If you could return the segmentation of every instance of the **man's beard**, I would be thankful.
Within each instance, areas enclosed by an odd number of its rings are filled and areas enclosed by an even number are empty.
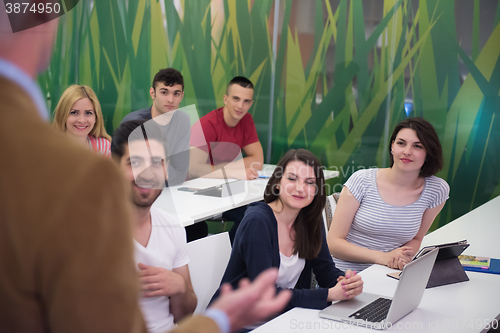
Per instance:
[[[135,206],[142,208],[146,208],[151,207],[154,202],[160,195],[162,191],[161,189],[154,189],[149,193],[145,194],[139,193],[133,189],[132,194],[132,201]]]

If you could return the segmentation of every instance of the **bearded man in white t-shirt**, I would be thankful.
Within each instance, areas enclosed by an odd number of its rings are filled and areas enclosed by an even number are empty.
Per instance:
[[[134,210],[132,219],[133,223],[135,252],[135,259],[139,273],[141,287],[140,304],[148,329],[150,333],[164,332],[172,327],[184,317],[193,313],[197,304],[197,299],[192,286],[188,265],[189,260],[186,249],[186,237],[185,230],[175,216],[151,207],[153,203],[167,184],[167,165],[165,147],[162,142],[162,133],[155,123],[142,120],[135,120],[122,123],[115,131],[112,143],[112,155],[119,164],[131,186],[131,193]]]

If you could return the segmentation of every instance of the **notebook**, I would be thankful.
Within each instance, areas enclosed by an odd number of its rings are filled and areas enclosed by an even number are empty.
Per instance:
[[[489,267],[487,269],[474,267],[463,267],[465,271],[470,271],[477,272],[495,274],[500,274],[500,259],[491,258]]]
[[[491,258],[489,257],[484,257],[469,255],[459,255],[458,258],[463,267],[469,267],[487,269],[490,267]]]
[[[350,300],[342,301],[333,304],[318,313],[320,317],[349,323],[350,325],[364,327],[381,330],[392,327],[393,324],[412,311],[419,305],[426,287],[432,269],[438,253],[438,249],[433,249],[405,266],[403,270],[394,295],[392,298],[363,292],[362,294]]]

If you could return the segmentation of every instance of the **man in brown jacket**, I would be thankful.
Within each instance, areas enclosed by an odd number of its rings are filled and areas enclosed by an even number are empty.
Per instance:
[[[0,5],[0,147],[0,310],[0,332],[146,332],[137,301],[138,283],[133,261],[133,251],[126,186],[115,164],[75,144],[65,136],[53,130],[47,122],[48,115],[40,89],[33,81],[39,71],[45,68],[51,55],[52,43],[57,27],[57,19],[18,33],[11,33],[3,1]]]
[[[138,282],[133,260],[133,248],[127,187],[114,163],[80,147],[52,129],[47,122],[48,114],[40,89],[33,81],[39,71],[45,68],[50,57],[57,20],[16,33],[11,32],[4,2],[0,2],[0,261],[0,332],[146,332],[137,299]],[[251,284],[245,283],[239,291],[227,292],[212,308],[224,314],[229,329],[234,330],[252,321],[260,320],[282,308],[288,301],[290,294],[281,294],[277,297],[271,292],[277,272],[268,272]],[[207,316],[197,316],[187,320],[174,330],[178,332],[218,332],[221,326]],[[43,13],[34,18],[47,21]]]

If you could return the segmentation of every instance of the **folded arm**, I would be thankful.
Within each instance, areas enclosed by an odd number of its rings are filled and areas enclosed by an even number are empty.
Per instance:
[[[346,239],[352,224],[355,215],[359,207],[359,203],[349,190],[345,185],[339,199],[328,235],[328,243],[331,254],[335,257],[346,261],[362,263],[378,264],[401,269],[409,262],[418,250],[422,240],[437,215],[443,207],[444,203],[436,207],[426,210],[423,215],[420,228],[415,237],[404,245],[389,252],[378,251],[365,248],[349,243]]]
[[[263,164],[263,150],[260,141],[257,141],[242,148],[245,153],[246,157],[243,159],[245,167],[247,179],[254,179],[258,177],[257,170],[262,170]]]
[[[185,317],[193,313],[197,305],[197,298],[194,292],[190,276],[188,265],[185,265],[178,268],[174,268],[173,272],[180,275],[184,281],[184,292],[178,293],[170,297],[170,311],[173,315],[176,323]]]
[[[410,248],[404,246],[389,252],[376,251],[355,245],[347,241],[346,239],[352,224],[355,215],[360,205],[357,200],[347,187],[343,187],[332,221],[331,226],[329,230],[327,239],[330,252],[334,257],[347,261],[360,263],[379,264],[390,267],[394,260],[399,261],[399,258],[406,260],[411,257],[409,253]]]
[[[352,224],[355,215],[360,205],[357,200],[347,187],[344,186],[341,192],[340,196],[332,221],[328,234],[327,239],[330,252],[334,257],[351,262],[370,263],[377,263],[381,260],[380,258],[381,252],[360,247],[350,243],[346,239]]]
[[[143,297],[157,297],[159,296],[170,297],[170,312],[174,317],[175,322],[177,322],[186,316],[193,313],[197,304],[197,299],[191,283],[188,266],[186,265],[176,268],[171,271],[161,267],[150,266],[139,263],[140,275],[140,280],[144,293]]]
[[[196,147],[190,147],[190,156],[189,173],[191,178],[197,177],[216,178],[256,179],[258,175],[257,170],[262,170],[263,162],[263,152],[259,141],[243,147],[246,157],[242,159],[227,163],[221,163],[216,165],[212,165],[206,162],[209,160],[209,154],[205,151]],[[224,173],[222,170],[224,167]]]
[[[403,245],[411,248],[410,253],[412,257],[417,253],[420,247],[423,238],[429,229],[436,217],[440,212],[446,203],[444,202],[436,207],[425,210],[422,216],[422,222],[418,232],[413,239]]]

